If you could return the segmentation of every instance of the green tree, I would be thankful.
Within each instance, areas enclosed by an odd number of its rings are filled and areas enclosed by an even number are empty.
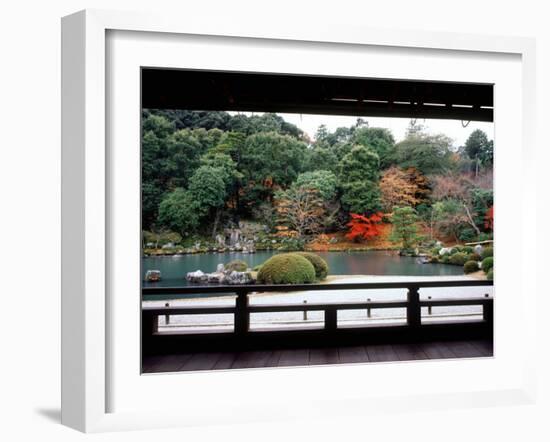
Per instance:
[[[220,173],[220,177],[223,181],[225,183],[228,194],[234,192],[236,184],[243,176],[237,169],[237,166],[231,157],[226,154],[213,151],[213,152],[207,154],[202,157],[200,162],[202,166],[219,169]]]
[[[196,136],[195,130],[186,129],[182,129],[173,133],[167,140],[166,146],[167,156],[160,171],[165,177],[169,178],[170,183],[170,187],[187,187],[187,186],[192,175],[199,166],[201,157],[206,150],[205,146],[200,143]]]
[[[400,244],[402,249],[407,250],[413,249],[419,242],[421,238],[418,233],[418,226],[417,228],[418,217],[414,209],[408,206],[406,207],[394,207],[392,214],[392,232],[390,236],[390,240]]]
[[[325,201],[329,201],[335,198],[337,193],[337,178],[334,173],[326,170],[315,170],[317,171],[303,173],[298,176],[294,184],[295,186],[308,188],[318,191],[320,197]]]
[[[307,150],[306,155],[306,169],[311,171],[324,170],[330,171],[335,173],[337,172],[338,164],[339,159],[331,147],[324,147],[315,145],[313,148]]]
[[[304,169],[304,163],[307,147],[304,143],[288,135],[283,135],[273,132],[261,132],[249,136],[246,140],[240,165],[240,170],[244,176],[246,187],[243,191],[242,199],[251,209],[267,199],[271,202],[275,188],[288,187]]]
[[[443,134],[429,135],[422,131],[422,127],[412,126],[409,130],[405,139],[395,145],[395,147],[387,159],[388,163],[394,164],[402,168],[414,167],[425,175],[439,174],[451,169],[454,167],[452,145],[452,140]]]
[[[223,178],[226,173],[222,168],[202,165],[198,168],[193,175],[190,180],[188,191],[190,195],[197,207],[197,211],[201,218],[205,216],[213,217],[213,221],[212,236],[215,237],[223,206],[225,205],[225,200],[227,193],[227,185]]]
[[[493,162],[493,142],[489,140],[486,133],[479,129],[475,129],[470,135],[466,141],[463,149],[466,154],[473,162],[474,171],[476,176],[478,175],[481,167],[484,166],[492,166]]]
[[[168,119],[162,116],[156,115],[149,115],[143,120],[142,127],[143,134],[151,132],[158,138],[165,138],[169,135],[174,131],[175,127],[174,123]]]
[[[385,169],[391,165],[391,158],[395,144],[395,140],[392,134],[388,129],[373,127],[359,127],[353,132],[352,143],[370,147],[378,154],[380,161],[380,168]]]
[[[367,212],[379,211],[380,207],[379,172],[379,157],[371,148],[357,145],[353,147],[351,151],[342,158],[339,165],[339,175],[340,185],[342,192],[341,202],[346,209],[351,212],[361,214]]]
[[[164,173],[164,168],[169,160],[169,156],[165,148],[169,137],[172,133],[174,129],[174,124],[166,118],[161,116],[145,114],[142,123],[142,224],[144,229],[151,229],[157,218],[158,214],[158,207],[164,195],[168,188],[169,175]]]
[[[183,236],[187,236],[195,232],[199,224],[200,216],[199,217],[200,209],[190,193],[181,188],[176,188],[175,190],[166,195],[160,204],[159,209],[159,223],[167,228],[178,232]]]

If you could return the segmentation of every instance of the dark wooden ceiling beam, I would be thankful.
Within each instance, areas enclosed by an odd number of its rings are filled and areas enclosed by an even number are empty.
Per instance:
[[[493,86],[489,84],[456,83],[377,79],[364,79],[340,77],[306,76],[274,74],[238,73],[186,70],[170,70],[143,68],[142,73],[142,104],[144,108],[159,108],[199,110],[306,113],[336,115],[450,119],[474,121],[493,121]]]

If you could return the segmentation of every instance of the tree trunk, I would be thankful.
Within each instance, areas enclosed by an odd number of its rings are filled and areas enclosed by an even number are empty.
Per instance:
[[[212,238],[215,239],[216,235],[217,228],[218,222],[219,224],[220,212],[221,212],[219,208],[217,208],[216,211],[213,228],[212,234]]]
[[[475,223],[469,209],[468,209],[467,205],[463,203],[463,206],[465,210],[470,224],[474,229],[476,232],[478,236],[482,233],[481,232]]]

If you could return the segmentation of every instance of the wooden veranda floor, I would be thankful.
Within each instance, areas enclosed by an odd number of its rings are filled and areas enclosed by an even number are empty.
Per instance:
[[[189,353],[143,357],[143,373],[152,373],[205,370],[220,370],[250,368],[281,367],[298,366],[311,366],[329,364],[366,363],[438,359],[492,357],[493,353],[493,345],[491,341],[484,340],[429,342],[410,344],[385,344],[330,348],[311,348],[261,351]]]

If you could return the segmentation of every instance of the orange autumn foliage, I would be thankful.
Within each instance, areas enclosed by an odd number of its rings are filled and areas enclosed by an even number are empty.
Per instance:
[[[423,202],[428,197],[429,189],[428,179],[419,171],[413,167],[402,169],[398,167],[392,166],[383,173],[380,182],[380,188],[383,208],[388,211],[392,210],[394,206],[410,206],[414,207]]]
[[[485,216],[484,217],[484,227],[487,229],[493,230],[494,217],[493,212],[494,212],[493,207],[492,205],[486,212]]]
[[[369,240],[378,237],[381,233],[381,229],[382,213],[378,212],[369,216],[351,213],[351,219],[347,226],[351,229],[346,235],[347,239],[355,241],[362,240]]]

